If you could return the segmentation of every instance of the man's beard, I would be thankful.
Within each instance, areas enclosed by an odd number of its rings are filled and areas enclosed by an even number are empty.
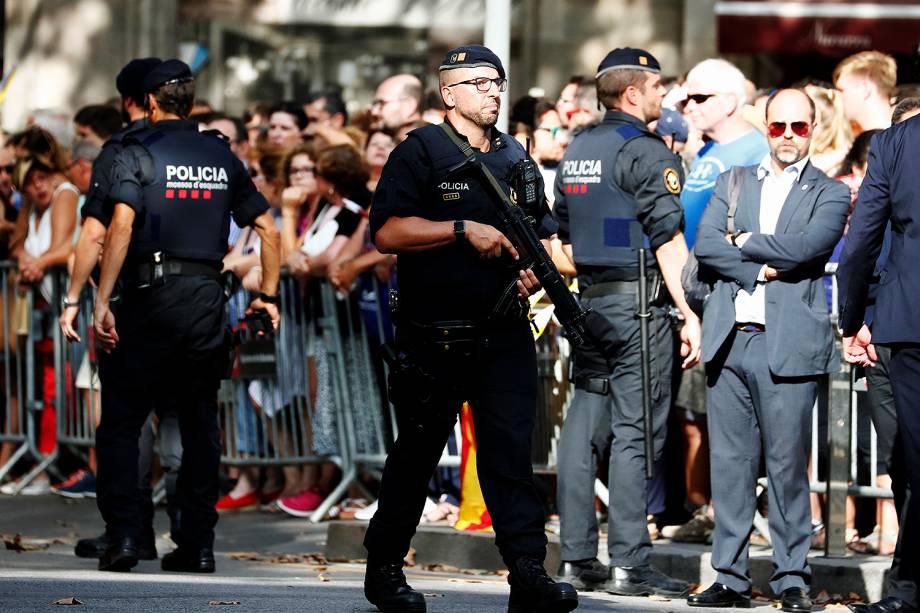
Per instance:
[[[498,119],[498,112],[493,113],[487,112],[478,112],[467,118],[472,121],[479,127],[483,129],[488,129],[494,127]]]
[[[804,158],[804,154],[800,153],[799,149],[779,148],[773,153],[776,160],[785,164],[794,164]]]

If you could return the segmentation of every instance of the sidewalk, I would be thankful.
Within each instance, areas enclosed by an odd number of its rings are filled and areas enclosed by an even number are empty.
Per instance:
[[[130,573],[98,573],[95,561],[73,557],[75,539],[99,535],[103,528],[94,500],[70,501],[51,495],[39,497],[0,497],[0,534],[22,534],[27,543],[38,544],[38,550],[19,553],[0,545],[0,612],[48,611],[52,600],[73,597],[85,603],[85,610],[123,612],[197,611],[215,613],[213,602],[239,602],[230,611],[274,611],[371,613],[374,609],[363,599],[364,556],[361,540],[366,524],[353,521],[318,524],[256,512],[222,515],[218,524],[216,548],[217,574],[204,576],[160,571],[158,562],[142,562]],[[421,528],[415,542],[415,566],[406,569],[410,583],[427,595],[429,613],[506,613],[508,587],[503,574],[484,571],[502,568],[490,534],[460,533],[444,525]],[[823,589],[830,593],[856,591],[875,599],[889,560],[862,557],[838,561],[814,559],[816,593]],[[683,600],[617,597],[595,592],[580,594],[579,613],[704,613],[715,609],[690,609]],[[706,547],[673,545],[659,541],[655,545],[655,565],[689,581],[704,583],[711,580]],[[169,525],[165,513],[158,507],[155,526],[160,556],[173,547],[165,537]],[[755,551],[754,577],[761,585],[770,567],[765,551]],[[552,571],[558,563],[558,541],[553,534],[547,562]],[[759,610],[770,611],[771,602],[761,599],[754,604]]]
[[[444,564],[460,568],[473,568],[493,571],[504,568],[494,544],[494,535],[486,533],[459,532],[445,525],[421,526],[412,542],[416,563],[420,565]],[[825,591],[829,596],[855,594],[865,600],[874,601],[881,598],[885,578],[891,562],[890,557],[853,555],[845,558],[825,558],[816,551],[809,557],[813,575],[812,588],[814,597]],[[715,581],[715,574],[710,564],[710,546],[675,543],[666,540],[654,541],[652,562],[658,569],[676,578],[707,586]],[[329,522],[325,554],[330,559],[350,560],[366,556],[362,544],[366,523],[354,521]],[[765,594],[771,594],[768,583],[772,570],[771,549],[762,547],[752,547],[750,568],[755,587]],[[548,572],[555,572],[559,564],[558,535],[550,534],[546,565]],[[601,535],[599,558],[606,563],[606,537]]]

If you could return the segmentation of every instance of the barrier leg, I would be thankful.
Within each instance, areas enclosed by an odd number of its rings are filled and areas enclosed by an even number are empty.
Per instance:
[[[819,396],[819,402],[826,402],[828,409],[828,458],[825,524],[826,528],[825,557],[841,557],[846,555],[846,499],[848,494],[850,474],[850,444],[851,430],[850,426],[853,377],[852,369],[847,368],[839,373],[833,373],[827,377],[827,383]]]

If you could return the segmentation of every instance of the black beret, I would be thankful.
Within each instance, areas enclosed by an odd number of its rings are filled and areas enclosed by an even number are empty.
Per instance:
[[[481,45],[473,44],[459,47],[453,49],[447,53],[439,67],[439,71],[455,69],[456,68],[469,68],[483,66],[489,66],[495,68],[498,72],[500,78],[505,78],[505,71],[500,59],[496,54],[486,47]]]
[[[162,59],[150,57],[152,58],[137,58],[132,60],[125,65],[118,74],[116,78],[116,88],[122,97],[139,97],[143,93],[142,82],[149,72],[162,63]]]
[[[170,82],[192,80],[193,76],[188,65],[180,60],[176,59],[170,59],[163,62],[151,70],[144,78],[142,82],[142,87],[144,92],[150,92],[156,89],[160,86]]]
[[[649,53],[641,49],[631,48],[617,48],[610,52],[598,66],[596,77],[600,77],[603,74],[611,70],[620,69],[632,69],[643,70],[654,73],[660,73],[660,65],[656,58]]]

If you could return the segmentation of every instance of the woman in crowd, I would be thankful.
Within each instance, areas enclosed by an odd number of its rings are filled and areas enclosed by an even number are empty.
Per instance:
[[[300,236],[297,250],[289,254],[287,261],[291,274],[305,282],[307,299],[311,309],[316,309],[321,288],[316,282],[327,277],[330,267],[352,236],[362,230],[370,197],[367,185],[370,176],[366,165],[357,149],[350,145],[336,145],[322,150],[316,155],[315,174],[317,190],[323,199],[318,211],[307,228]],[[327,339],[319,337],[313,348],[315,356],[317,385],[312,426],[312,448],[317,455],[334,455],[339,451],[336,430],[337,420],[342,418],[344,407],[334,407],[330,384],[331,370],[326,345]],[[317,479],[297,495],[279,498],[276,505],[291,516],[304,517],[313,512],[333,488],[337,474],[337,467],[331,463],[320,466],[319,475],[311,474],[305,468],[303,486],[312,478]],[[355,358],[346,341],[344,348],[349,389],[366,388],[366,374],[348,366]],[[360,402],[350,408],[356,431],[361,430],[368,411]],[[316,321],[320,313],[313,311],[310,319]]]
[[[79,190],[65,178],[63,154],[50,134],[33,130],[34,133],[19,141],[25,144],[14,170],[14,185],[23,197],[23,208],[11,241],[11,256],[17,260],[20,286],[25,290],[33,292],[33,309],[28,315],[28,327],[19,333],[32,333],[35,343],[36,367],[41,376],[44,407],[40,414],[39,452],[44,455],[52,453],[56,445],[56,415],[55,411],[56,389],[54,373],[52,332],[55,322],[51,316],[52,284],[50,273],[54,267],[65,265],[72,249],[76,228]],[[47,475],[41,475],[20,494],[42,494],[51,491]],[[38,142],[37,152],[27,149],[30,141]]]
[[[308,119],[301,106],[294,102],[281,102],[270,109],[267,137],[267,146],[273,150],[286,152],[300,144],[303,139],[303,132],[308,123]]]
[[[829,85],[809,84],[804,88],[815,104],[817,126],[811,142],[810,159],[812,164],[827,174],[832,176],[840,170],[847,172],[841,165],[853,141],[853,136],[850,124],[844,113],[843,102],[840,92]]]
[[[367,184],[368,190],[372,192],[375,190],[383,168],[390,154],[395,147],[395,141],[390,134],[382,130],[374,130],[368,135],[365,147],[365,161],[370,173],[370,178]]]

